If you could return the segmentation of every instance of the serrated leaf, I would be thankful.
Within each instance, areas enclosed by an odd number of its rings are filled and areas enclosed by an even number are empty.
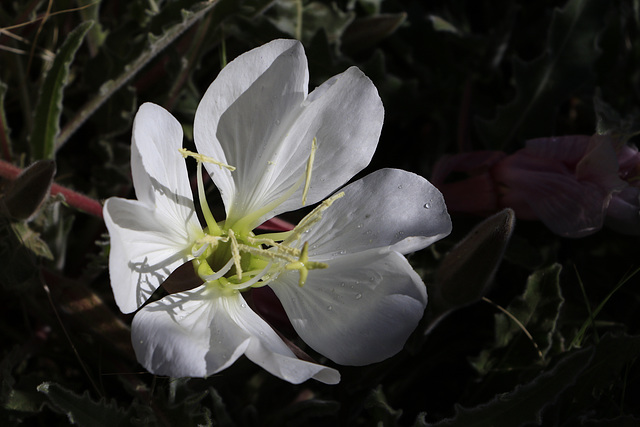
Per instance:
[[[600,53],[596,45],[597,36],[603,25],[603,17],[609,2],[598,0],[570,0],[563,9],[556,9],[553,14],[545,51],[540,57],[528,63],[516,58],[513,61],[513,79],[516,90],[516,96],[511,102],[498,108],[496,116],[492,121],[477,121],[478,130],[485,141],[494,148],[501,148],[515,139],[520,140],[551,134],[557,107],[579,88],[593,77],[593,66]]]
[[[377,426],[378,425],[382,425],[387,427],[396,426],[402,413],[402,409],[395,410],[389,405],[380,384],[374,389],[373,389],[365,401],[364,406],[371,415]]]
[[[552,336],[555,331],[560,310],[564,302],[561,291],[559,277],[562,267],[558,264],[554,264],[548,268],[537,271],[528,278],[526,290],[524,294],[507,307],[507,310],[523,324],[531,334],[543,355],[546,356],[552,344]],[[499,340],[498,344],[507,345],[515,335],[521,332],[520,328],[504,315],[500,315],[500,326],[496,325],[496,332]]]
[[[60,131],[60,119],[62,112],[63,91],[68,81],[70,65],[88,30],[93,24],[92,20],[80,24],[69,34],[60,48],[56,53],[55,59],[45,78],[39,97],[35,112],[33,133],[30,138],[32,159],[49,159],[54,157],[55,140]]]
[[[106,101],[119,89],[130,80],[151,60],[200,19],[214,7],[228,2],[207,1],[195,4],[188,15],[180,22],[170,27],[157,37],[150,33],[148,35],[150,42],[148,48],[134,60],[125,66],[122,74],[115,79],[107,81],[101,85],[99,92],[91,100],[81,107],[73,118],[67,124],[55,141],[55,150],[60,149],[77,129]]]
[[[58,384],[50,382],[44,382],[37,387],[38,391],[46,395],[53,408],[58,410],[67,416],[70,423],[82,426],[95,427],[111,427],[132,425],[130,421],[131,415],[131,409],[126,411],[118,406],[114,401],[108,402],[103,398],[98,401],[94,401],[86,390],[82,395],[78,395]]]
[[[590,348],[571,353],[560,361],[554,368],[541,374],[530,382],[517,387],[511,392],[498,395],[488,403],[480,405],[474,408],[464,408],[457,405],[455,417],[433,424],[423,424],[416,420],[416,425],[426,425],[434,427],[451,427],[455,426],[474,427],[519,426],[531,423],[540,423],[542,410],[556,400],[559,396],[573,385],[592,359],[594,351]]]
[[[268,19],[281,31],[294,37],[298,38],[305,43],[309,42],[320,29],[324,29],[330,43],[334,43],[339,42],[345,30],[355,17],[355,13],[342,11],[333,3],[329,6],[318,1],[311,2],[303,7],[302,14],[302,23],[299,22],[298,7],[299,2],[295,0],[276,0],[273,5],[269,10]],[[299,30],[301,34],[297,34]]]
[[[561,265],[555,264],[547,268],[535,272],[528,278],[525,292],[517,298],[502,312],[495,315],[495,341],[490,347],[483,350],[471,363],[482,376],[495,368],[499,361],[500,350],[513,345],[517,337],[524,336],[517,351],[513,349],[509,353],[509,357],[500,359],[500,368],[506,369],[521,366],[533,358],[543,362],[552,346],[561,307],[564,302],[560,287],[559,275],[561,270]]]
[[[52,260],[54,258],[52,253],[47,244],[40,238],[40,234],[34,231],[25,223],[20,222],[18,223],[12,223],[12,229],[18,237],[23,245],[37,256]]]
[[[640,336],[633,336],[623,335],[615,336],[607,333],[598,343],[595,347],[595,353],[591,362],[585,369],[573,388],[572,393],[572,401],[587,407],[591,404],[595,391],[600,390],[608,391],[612,383],[619,375],[625,364],[635,361],[640,353]]]

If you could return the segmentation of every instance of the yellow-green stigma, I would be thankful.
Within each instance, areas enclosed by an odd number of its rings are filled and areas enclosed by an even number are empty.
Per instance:
[[[324,211],[336,200],[345,194],[340,193],[324,201],[310,213],[291,231],[256,235],[244,226],[249,222],[243,220],[230,224],[224,222],[217,223],[207,204],[202,176],[202,163],[207,162],[234,171],[234,167],[217,161],[207,156],[181,149],[181,154],[185,157],[193,157],[197,162],[197,179],[199,202],[206,224],[203,234],[193,245],[191,251],[195,271],[208,287],[214,288],[225,293],[235,293],[254,287],[260,287],[269,283],[285,271],[297,270],[299,274],[298,286],[304,286],[311,270],[328,268],[328,264],[309,260],[309,244],[306,240],[298,250],[303,234],[320,220]],[[305,184],[303,195],[304,201],[309,187],[313,158],[317,145],[314,137],[311,153],[304,178]]]

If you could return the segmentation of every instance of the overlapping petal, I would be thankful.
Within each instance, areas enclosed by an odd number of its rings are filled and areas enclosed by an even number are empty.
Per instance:
[[[321,261],[370,249],[390,246],[394,250],[405,254],[419,250],[448,235],[451,230],[451,222],[441,193],[425,179],[413,173],[395,169],[381,169],[341,189],[346,194],[323,213],[321,220],[304,235],[304,240],[309,242],[309,254],[314,260]]]
[[[305,285],[298,287],[298,273],[289,271],[282,274],[270,285],[280,300],[293,326],[302,339],[314,349],[337,363],[348,365],[363,365],[380,361],[396,354],[401,349],[423,315],[427,300],[425,287],[420,278],[402,255],[387,248],[382,248],[339,257],[331,261],[327,269],[311,271]]]
[[[198,228],[186,229],[184,221],[179,221],[139,201],[111,198],[104,203],[104,219],[110,234],[111,245],[109,261],[110,280],[116,303],[122,312],[129,313],[139,308],[174,270],[188,260],[193,238],[200,232]]]
[[[250,214],[250,228],[280,213],[301,207],[306,170],[314,137],[317,143],[307,200],[308,205],[317,202],[342,185],[369,163],[378,141],[384,113],[382,103],[372,82],[355,67],[331,79],[307,96],[308,74],[303,50],[298,42],[277,40],[244,55],[227,66],[209,89],[198,108],[194,128],[196,144],[200,152],[236,167],[232,172],[210,165],[208,169],[222,194],[230,222],[234,223]],[[229,74],[230,66],[234,70],[256,59],[260,60],[262,74],[250,74],[254,81],[249,84],[249,76],[245,75],[237,83]],[[245,91],[223,89],[223,85],[240,85]],[[231,97],[231,102],[220,99],[225,96]]]
[[[188,252],[194,240],[202,233],[194,208],[184,160],[178,150],[182,145],[182,130],[176,119],[164,109],[153,104],[142,104],[134,120],[131,164],[134,184],[138,201],[112,198],[105,203],[104,210],[105,221],[111,237],[110,272],[112,286],[116,302],[123,312],[129,313],[141,306],[169,274],[188,259]]]
[[[243,174],[251,173],[250,168],[256,157],[266,156],[259,151],[272,148],[264,143],[282,136],[287,124],[307,95],[308,77],[307,62],[301,45],[293,40],[277,40],[247,52],[228,64],[209,87],[202,99],[196,112],[194,124],[194,139],[199,152],[236,167],[240,178],[236,178],[229,170],[222,170],[212,165],[205,165],[221,195],[228,212],[237,193],[236,179],[243,181]]]
[[[239,293],[227,295],[202,286],[196,289],[168,296],[141,309],[134,319],[132,327],[132,340],[138,360],[151,372],[159,375],[203,377],[209,376],[228,367],[243,354],[272,374],[292,383],[300,383],[310,378],[332,384],[339,382],[339,374],[333,369],[298,359],[267,323],[249,308]]]

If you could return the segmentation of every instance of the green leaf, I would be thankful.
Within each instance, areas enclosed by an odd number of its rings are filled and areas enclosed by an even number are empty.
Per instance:
[[[4,205],[10,216],[16,219],[22,220],[26,220],[33,216],[48,195],[56,169],[54,160],[39,160],[23,170],[20,174],[8,187],[4,195],[0,200],[0,205]]]
[[[351,54],[358,52],[364,49],[371,48],[379,42],[394,33],[405,21],[407,17],[406,13],[400,13],[398,14],[387,14],[357,19],[350,24],[345,31],[342,38],[342,46],[343,50]]]
[[[70,65],[88,30],[93,24],[92,20],[82,23],[71,32],[57,52],[52,65],[45,78],[39,97],[35,112],[33,133],[30,138],[32,159],[48,159],[53,158],[55,140],[60,131],[60,119],[62,112],[63,91],[68,81]]]
[[[50,382],[44,382],[37,387],[38,391],[46,395],[53,408],[67,415],[69,422],[80,426],[97,427],[103,426],[108,427],[133,425],[129,422],[131,417],[130,409],[126,411],[118,407],[115,401],[108,402],[103,398],[96,402],[89,395],[87,391],[81,395],[78,395],[58,384]]]
[[[199,2],[187,11],[182,10],[182,20],[168,28],[159,37],[148,32],[149,47],[134,60],[125,66],[122,74],[115,79],[104,82],[95,96],[78,110],[75,116],[67,123],[55,142],[55,150],[60,149],[77,129],[105,102],[118,90],[129,81],[150,61],[213,8],[219,4],[224,6],[229,2],[219,1],[220,2],[210,1],[208,2]]]
[[[372,390],[364,403],[364,406],[371,415],[376,425],[381,425],[389,427],[398,425],[398,421],[402,413],[401,409],[397,410],[393,409],[388,403],[380,384],[374,389]]]
[[[478,225],[445,256],[438,269],[435,281],[427,285],[430,298],[430,315],[436,319],[451,310],[478,301],[484,296],[497,268],[503,257],[504,251],[510,239],[515,222],[514,212],[510,209],[506,209],[485,220]]]
[[[594,77],[593,66],[599,55],[599,50],[596,45],[598,35],[603,26],[603,19],[609,2],[600,0],[570,0],[562,10],[556,9],[553,14],[545,51],[540,57],[528,63],[516,58],[513,62],[513,79],[516,90],[515,98],[506,105],[498,107],[496,117],[490,121],[479,120],[477,124],[478,130],[485,141],[494,148],[501,148],[513,140],[521,140],[551,134],[557,107],[566,100],[579,88]]]
[[[594,356],[591,362],[585,369],[576,383],[571,392],[571,400],[577,405],[581,405],[585,408],[591,407],[594,397],[604,393],[609,393],[613,382],[619,377],[620,373],[625,365],[634,361],[640,353],[640,336],[633,336],[623,335],[615,336],[611,334],[606,334],[595,347],[596,348]]]
[[[526,288],[524,293],[513,301],[503,312],[496,314],[495,319],[495,341],[491,347],[482,351],[472,363],[481,374],[485,374],[499,365],[503,369],[508,369],[525,365],[532,359],[544,362],[547,355],[552,347],[561,308],[564,302],[561,291],[559,277],[561,270],[561,265],[555,264],[547,268],[534,272],[528,279]],[[497,351],[512,345],[511,351],[504,358],[500,359],[502,352]],[[516,341],[519,336],[524,338]]]
[[[429,426],[446,427],[460,426],[469,427],[520,426],[530,423],[540,424],[542,410],[553,402],[574,383],[585,370],[593,356],[593,349],[584,349],[570,354],[557,363],[555,367],[549,371],[542,373],[530,382],[517,387],[511,392],[498,395],[489,402],[469,409],[457,405],[455,417],[436,423]],[[417,420],[415,425],[428,425],[421,423]]]

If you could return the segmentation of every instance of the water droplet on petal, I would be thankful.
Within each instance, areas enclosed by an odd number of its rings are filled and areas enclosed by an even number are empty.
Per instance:
[[[428,201],[426,204],[425,202],[424,208],[429,209],[430,209],[431,205]]]
[[[345,287],[345,283],[343,281],[340,285],[341,287]]]
[[[361,223],[356,225],[358,226],[357,227],[358,229],[363,227],[363,224]]]
[[[355,299],[358,300],[362,298],[362,294],[360,293],[359,293],[355,295]]]
[[[242,303],[241,306],[242,308],[246,308],[246,304],[244,303]]]
[[[328,307],[327,305],[327,310],[330,311],[332,311],[332,307],[330,304]]]
[[[398,189],[402,189],[404,187],[402,185],[398,185]]]
[[[278,125],[282,122],[280,120],[276,120],[275,123],[277,125]]]

